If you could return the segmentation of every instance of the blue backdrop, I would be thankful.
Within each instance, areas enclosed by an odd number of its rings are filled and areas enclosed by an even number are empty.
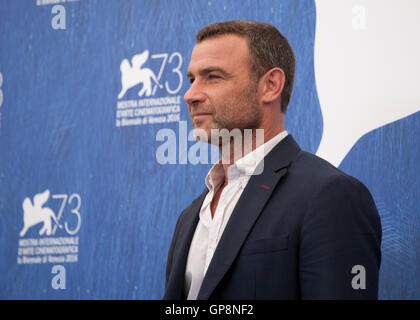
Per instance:
[[[160,299],[163,293],[166,256],[178,214],[204,189],[204,177],[212,164],[183,163],[183,151],[197,142],[181,142],[186,123],[188,132],[192,129],[186,105],[182,98],[189,86],[186,72],[196,33],[206,24],[222,20],[247,19],[272,23],[289,39],[296,56],[295,85],[286,120],[287,129],[305,150],[315,153],[321,140],[323,123],[314,74],[314,43],[316,23],[315,1],[226,0],[196,1],[83,0],[79,1],[62,1],[60,10],[51,13],[54,5],[44,1],[0,1],[0,217],[0,299]],[[420,205],[419,160],[420,112],[407,117],[374,130],[363,136],[349,152],[339,167],[365,183],[371,191],[380,213],[383,228],[382,259],[379,295],[381,299],[420,299]],[[176,164],[160,164],[155,155],[163,142],[156,138],[161,129],[172,129],[177,138],[169,143],[177,148]],[[133,72],[132,57],[148,52],[142,71],[151,70],[161,87],[144,74],[132,76],[139,82],[118,99],[124,82],[121,75]],[[54,289],[52,267],[57,264],[65,266],[66,275],[65,290]],[[137,92],[151,80],[152,94],[139,96]],[[25,213],[46,224],[46,233],[40,234],[43,225],[30,218],[25,222]],[[48,209],[53,211],[61,227],[47,216]],[[29,228],[22,236],[25,224]]]

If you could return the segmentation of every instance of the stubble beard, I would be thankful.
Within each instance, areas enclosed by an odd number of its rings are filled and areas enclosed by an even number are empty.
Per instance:
[[[243,138],[245,129],[249,129],[253,130],[260,127],[262,119],[262,110],[258,103],[256,96],[257,91],[256,84],[250,83],[248,87],[244,89],[242,93],[239,97],[230,99],[221,105],[218,113],[212,112],[213,118],[211,124],[205,128],[200,128],[200,123],[193,121],[196,133],[194,134],[198,140],[213,144],[221,148],[228,142],[233,143],[234,137],[232,136],[228,139],[223,139],[222,136],[236,131],[236,135],[240,134]],[[202,137],[205,131],[206,137]]]

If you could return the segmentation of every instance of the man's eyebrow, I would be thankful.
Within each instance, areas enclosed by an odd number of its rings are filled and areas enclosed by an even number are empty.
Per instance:
[[[213,72],[218,72],[227,77],[232,75],[230,75],[230,74],[221,68],[219,67],[207,67],[209,68],[205,68],[199,71],[198,74],[203,75]],[[187,77],[191,79],[192,78],[194,78],[194,74],[190,71],[187,72]]]

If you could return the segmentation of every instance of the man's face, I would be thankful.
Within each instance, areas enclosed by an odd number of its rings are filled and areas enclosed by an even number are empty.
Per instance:
[[[192,52],[190,64],[188,70],[188,77],[191,83],[191,87],[185,94],[184,98],[187,103],[192,122],[195,129],[204,129],[210,138],[210,129],[226,129],[231,130],[236,128],[241,130],[259,128],[261,121],[261,108],[257,99],[257,82],[250,77],[250,57],[247,40],[237,35],[230,34],[208,39],[196,45]]]

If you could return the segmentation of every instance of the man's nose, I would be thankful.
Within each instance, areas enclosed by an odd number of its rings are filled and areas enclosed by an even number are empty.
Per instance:
[[[197,81],[194,81],[191,85],[189,89],[187,91],[184,96],[184,99],[188,105],[197,103],[204,102],[205,98],[205,95]]]

